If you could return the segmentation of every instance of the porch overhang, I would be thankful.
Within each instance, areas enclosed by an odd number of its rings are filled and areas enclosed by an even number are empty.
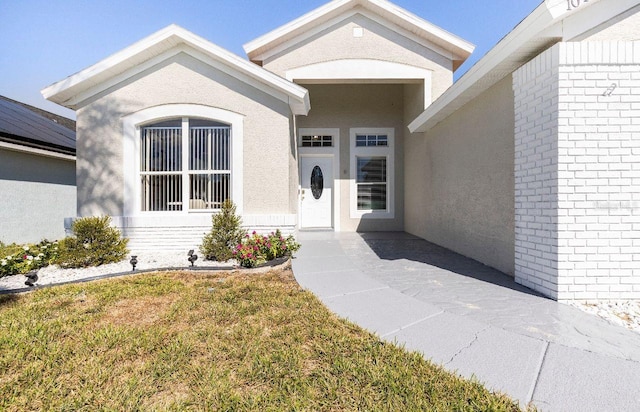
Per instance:
[[[362,84],[373,83],[382,84],[386,83],[403,84],[423,84],[424,90],[424,108],[428,107],[432,100],[432,71],[422,68],[399,63],[370,59],[344,59],[317,63],[289,70],[285,74],[287,80],[300,84]]]

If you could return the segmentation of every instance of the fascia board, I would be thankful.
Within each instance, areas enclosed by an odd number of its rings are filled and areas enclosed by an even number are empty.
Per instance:
[[[64,91],[108,70],[113,67],[142,52],[152,46],[161,42],[172,35],[178,29],[182,29],[178,26],[173,24],[145,38],[93,65],[81,71],[51,85],[41,90],[41,92],[45,99],[57,102],[55,96]]]
[[[311,24],[315,21],[324,18],[332,18],[336,11],[340,12],[341,8],[350,6],[353,0],[335,0],[313,10],[294,20],[273,30],[264,35],[245,44],[243,48],[249,57],[253,53],[271,43],[276,41],[281,38],[288,36],[309,24]]]
[[[71,98],[59,103],[67,107],[76,110],[83,106],[83,102],[100,93],[156,65],[169,58],[187,50],[182,46],[178,46],[152,58],[121,73],[115,75],[107,80],[92,86],[90,86],[81,92],[74,94]]]
[[[250,62],[192,33],[187,32],[191,44],[199,49],[214,60],[218,60],[234,69],[241,71],[247,76],[267,86],[289,96],[299,102],[303,102],[308,93],[306,89],[298,85],[280,77],[270,72],[265,69]],[[227,74],[235,75],[231,72]]]
[[[186,52],[243,81],[248,81],[252,84],[261,83],[260,89],[288,103],[291,99],[303,103],[308,92],[304,88],[279,77],[252,63],[239,57],[228,51],[176,25],[172,25],[140,41],[118,53],[74,75],[43,90],[42,94],[48,99],[73,108],[77,108],[79,104],[94,95],[142,71],[179,52]],[[167,46],[166,51],[140,64],[135,64],[129,69],[95,85],[90,84],[91,78],[106,73],[115,65],[121,64],[160,43],[175,37]],[[80,85],[83,81],[86,85],[86,89],[76,92],[73,98],[66,100],[61,99],[62,93],[72,87]],[[197,56],[193,52],[198,52]]]
[[[454,55],[457,59],[464,60],[473,52],[475,46],[459,37],[439,27],[434,25],[415,15],[387,1],[375,0],[341,0],[330,3],[311,12],[255,40],[244,45],[244,49],[251,60],[263,60],[276,53],[270,49],[281,51],[296,43],[322,31],[343,19],[357,13],[364,14],[363,10],[369,11],[367,17],[372,18],[374,14],[378,14],[392,22],[398,28],[402,29],[407,37],[407,33],[411,33],[411,39],[421,44],[429,44],[431,48],[440,53],[446,50],[445,55]],[[447,45],[438,45],[428,37],[434,36]],[[300,33],[305,26],[316,24],[314,26]],[[375,20],[379,23],[383,23],[377,16]],[[275,43],[274,47],[269,47],[269,43]],[[360,10],[353,11],[360,5]],[[281,47],[286,43],[288,47]]]
[[[541,4],[480,60],[464,75],[429,107],[408,125],[410,133],[424,132],[439,122],[434,119],[439,113],[451,105],[455,110],[499,81],[503,76],[494,76],[491,81],[476,90],[472,90],[472,87],[484,79],[489,77],[499,66],[504,73],[513,72],[521,63],[516,60],[513,61],[513,67],[501,67],[506,62],[508,66],[509,58],[517,54],[518,50],[531,41],[538,35],[551,27],[560,20],[578,11],[579,10],[568,11],[566,0],[547,0]],[[590,2],[584,3],[582,7],[589,7],[600,0],[591,0]]]
[[[20,152],[53,158],[70,161],[76,161],[76,156],[56,152],[43,149],[30,147],[12,143],[0,141],[0,148],[12,151]]]
[[[414,32],[409,30],[406,28],[397,24],[396,22],[392,22],[393,27],[389,27],[384,20],[384,17],[380,16],[369,10],[365,9],[361,9],[359,13],[383,26],[388,27],[394,31],[421,45],[426,48],[430,49],[444,57],[450,60],[466,60],[475,48],[475,46],[469,43],[470,47],[470,51],[466,55],[462,55],[457,52],[443,47],[427,39],[423,36],[420,36]]]
[[[292,113],[296,115],[302,115],[307,116],[311,108],[310,99],[309,95],[307,92],[302,100],[302,101],[290,99],[289,104],[292,110]]]
[[[74,98],[65,102],[66,106],[76,109],[83,106],[86,100],[120,83],[125,80],[145,71],[162,62],[178,54],[183,53],[187,54],[200,61],[216,69],[288,104],[291,106],[295,102],[304,102],[304,97],[309,94],[302,86],[295,85],[297,89],[295,95],[269,86],[264,82],[259,81],[253,77],[239,71],[219,60],[212,57],[211,55],[186,44],[182,44],[171,49],[147,61],[113,77],[74,96]]]
[[[431,50],[449,60],[466,59],[466,57],[461,57],[413,33],[393,23],[391,27],[383,18],[367,9],[359,8],[354,8],[305,32],[301,35],[288,40],[272,48],[265,51],[264,53],[252,56],[252,60],[263,61],[288,49],[320,33],[321,32],[334,26],[354,15],[359,14],[381,25],[390,29],[416,43],[426,48]]]
[[[396,16],[428,34],[439,38],[450,45],[460,50],[456,53],[461,58],[466,58],[475,50],[475,45],[441,28],[398,6],[390,2],[382,0],[368,0],[368,2],[380,8],[390,14]]]

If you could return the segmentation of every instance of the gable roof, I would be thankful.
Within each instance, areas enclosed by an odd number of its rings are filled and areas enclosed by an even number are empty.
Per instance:
[[[286,44],[311,35],[320,28],[323,28],[337,18],[344,17],[365,10],[381,17],[426,43],[431,45],[436,51],[446,51],[454,62],[454,70],[458,68],[471,54],[475,46],[464,40],[386,0],[335,0],[314,10],[244,45],[244,49],[250,59],[255,62],[259,62],[268,57],[269,53]]]
[[[555,43],[575,39],[587,31],[632,8],[638,6],[638,0],[592,0],[580,3],[578,7],[568,10],[566,0],[545,0],[484,56],[466,73],[412,122],[408,126],[410,132],[425,132],[452,114],[456,111]]]
[[[254,86],[289,104],[293,113],[306,115],[310,108],[309,98],[307,90],[260,67],[176,25],[172,24],[115,54],[77,73],[49,86],[40,92],[47,99],[72,109],[80,108],[84,101],[96,94],[167,58],[165,54],[173,50],[190,54],[238,79]]]
[[[14,100],[0,96],[0,141],[9,144],[14,148],[18,146],[25,146],[31,148],[40,149],[68,155],[75,155],[76,149],[76,137],[74,121]]]

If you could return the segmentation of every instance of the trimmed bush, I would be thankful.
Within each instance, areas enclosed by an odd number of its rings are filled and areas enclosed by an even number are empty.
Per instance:
[[[236,215],[236,205],[228,199],[223,202],[221,211],[212,216],[212,230],[204,236],[202,245],[200,246],[200,250],[206,260],[210,260],[222,262],[235,258],[233,252],[236,246],[242,242],[246,232],[241,226],[241,218]]]
[[[122,238],[119,230],[110,226],[111,219],[108,215],[101,217],[87,217],[76,220],[72,225],[73,237],[67,237],[60,242],[56,263],[64,268],[77,268],[93,266],[99,266],[105,264],[119,262],[125,259],[128,253],[127,245],[128,239]]]

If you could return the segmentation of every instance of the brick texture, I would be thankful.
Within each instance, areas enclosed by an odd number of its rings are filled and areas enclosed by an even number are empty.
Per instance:
[[[559,43],[541,54],[514,73],[515,124],[516,281],[558,300],[593,300],[640,299],[640,175],[640,42],[582,42],[578,43]]]

